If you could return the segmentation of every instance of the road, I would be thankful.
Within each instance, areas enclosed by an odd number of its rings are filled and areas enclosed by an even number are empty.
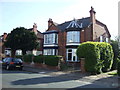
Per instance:
[[[1,72],[2,76],[2,88],[108,88],[103,85],[96,84],[91,82],[88,82],[84,80],[80,79],[77,78],[72,76],[73,75],[63,75],[65,74],[59,75],[50,75],[44,72],[39,73],[35,73],[26,71],[21,71],[15,70],[9,71],[3,70],[2,74]]]

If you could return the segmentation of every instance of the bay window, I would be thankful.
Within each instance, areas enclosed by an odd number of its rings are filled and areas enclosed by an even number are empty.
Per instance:
[[[76,42],[78,42],[76,43],[80,42],[80,31],[71,31],[67,32],[67,43]]]
[[[44,55],[57,55],[58,54],[58,50],[56,49],[44,49]]]
[[[44,44],[57,44],[58,42],[58,37],[56,33],[51,33],[49,34],[45,34],[44,37]]]

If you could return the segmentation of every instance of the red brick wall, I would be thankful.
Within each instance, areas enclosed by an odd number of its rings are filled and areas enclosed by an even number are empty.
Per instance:
[[[58,31],[58,29],[54,24],[50,26],[47,31],[56,30]]]
[[[85,31],[83,29],[80,33],[80,43],[84,42],[85,40]]]
[[[58,37],[58,47],[59,45],[58,50],[58,55],[64,56],[63,57],[63,59],[66,60],[66,41],[67,33],[65,32],[59,32]]]
[[[84,33],[85,33],[84,36],[85,34],[84,38],[85,40],[83,41],[92,41],[92,26],[91,26],[87,28],[85,28]]]

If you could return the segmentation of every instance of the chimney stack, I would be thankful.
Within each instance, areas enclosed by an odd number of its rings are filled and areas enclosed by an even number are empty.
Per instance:
[[[48,23],[48,29],[53,23],[53,22],[51,18],[49,18]]]
[[[37,36],[37,25],[38,24],[34,23],[33,27],[33,31]]]
[[[95,16],[96,12],[95,12],[93,7],[91,5],[91,9],[90,12],[89,10],[90,14],[91,21],[93,24],[96,23],[96,19]]]

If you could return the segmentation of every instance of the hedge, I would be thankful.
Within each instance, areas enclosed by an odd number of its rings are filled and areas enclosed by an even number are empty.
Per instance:
[[[102,71],[105,72],[110,71],[111,68],[113,63],[113,55],[114,55],[112,47],[109,43],[101,42],[97,44],[99,45],[98,46],[100,50],[100,60],[103,60],[103,66]]]
[[[34,57],[34,55],[32,54],[28,54],[30,55],[24,55],[23,57],[23,61],[26,62],[32,62],[32,57]]]
[[[46,65],[53,66],[58,66],[59,62],[59,56],[49,55],[45,55],[44,57],[44,61]]]
[[[45,64],[51,66],[58,66],[60,58],[61,58],[61,56],[47,55],[35,56],[31,54],[29,55],[24,55],[23,58],[24,62],[32,62],[32,58],[35,63],[40,63]]]
[[[34,56],[33,61],[36,63],[43,63],[43,58],[44,60],[43,56]]]
[[[85,58],[85,68],[87,72],[96,73],[101,73],[103,70],[106,71],[110,70],[112,65],[113,59],[113,53],[111,45],[107,43],[103,42],[84,42],[86,43],[82,43],[81,46],[80,44],[76,52],[77,56],[80,58]]]
[[[117,73],[119,77],[120,75],[120,62],[119,60],[117,68]]]

